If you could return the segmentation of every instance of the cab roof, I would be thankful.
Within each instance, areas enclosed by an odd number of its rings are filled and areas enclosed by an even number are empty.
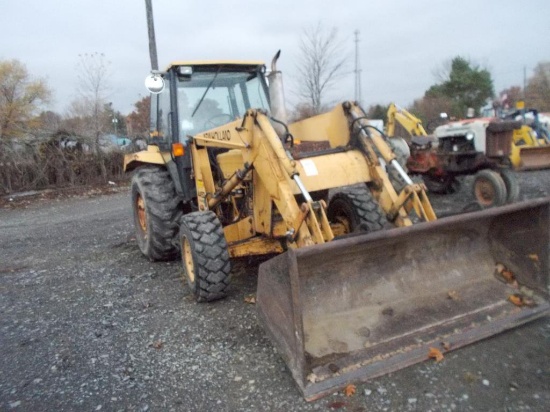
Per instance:
[[[193,60],[191,61],[175,61],[170,63],[166,70],[167,71],[173,67],[182,66],[218,66],[222,65],[241,66],[262,66],[266,64],[262,61],[254,61],[232,60]]]

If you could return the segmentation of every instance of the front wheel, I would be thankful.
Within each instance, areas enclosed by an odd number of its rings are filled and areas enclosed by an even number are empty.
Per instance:
[[[386,219],[378,204],[367,187],[359,186],[355,187],[347,187],[343,188],[331,198],[327,211],[327,217],[330,222],[339,226],[339,230],[334,231],[338,234],[342,235],[351,233],[357,231],[362,231],[371,232],[383,229]]]
[[[226,241],[221,223],[213,211],[200,211],[187,214],[182,217],[180,227],[180,244],[184,275],[194,295],[197,302],[205,302],[217,300],[226,296],[226,289],[230,282],[231,265]]]
[[[478,172],[475,177],[473,185],[473,193],[477,201],[483,208],[487,208],[502,205],[506,203],[507,193],[505,182],[498,173],[492,170],[486,169]]]

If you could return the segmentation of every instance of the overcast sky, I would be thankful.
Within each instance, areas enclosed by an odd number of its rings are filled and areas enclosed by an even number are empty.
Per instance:
[[[290,0],[267,1],[219,0],[153,0],[156,35],[160,68],[164,68],[173,60],[219,59],[262,60],[268,63],[278,49],[283,50],[279,66],[284,73],[288,97],[292,97],[291,89],[299,54],[299,40],[304,29],[320,22],[328,28],[335,27],[349,57],[348,73],[329,96],[336,100],[354,99],[354,30],[360,30],[359,52],[362,72],[362,100],[365,108],[371,104],[395,102],[403,106],[422,96],[425,90],[437,81],[434,72],[454,56],[461,55],[491,71],[497,92],[512,85],[522,85],[525,66],[528,77],[538,62],[550,60],[550,0],[409,0],[378,1]],[[50,109],[63,113],[75,95],[77,76],[76,69],[80,53],[104,53],[110,63],[112,100],[115,109],[127,115],[136,101],[147,94],[143,82],[150,69],[145,7],[145,0],[1,0],[0,24],[1,36],[0,59],[18,59],[26,65],[32,76],[45,78],[55,95]]]

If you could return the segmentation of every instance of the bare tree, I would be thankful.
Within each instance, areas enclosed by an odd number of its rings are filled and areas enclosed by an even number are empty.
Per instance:
[[[334,86],[338,78],[342,75],[345,68],[345,64],[348,59],[342,43],[338,38],[338,33],[336,28],[326,28],[319,23],[317,25],[305,29],[302,35],[300,45],[300,55],[297,66],[298,76],[298,81],[297,94],[310,105],[313,113],[317,114],[321,112],[323,107],[323,100],[325,93]],[[303,102],[299,103],[303,106]]]
[[[109,130],[110,124],[110,120],[106,109],[108,96],[110,91],[109,78],[109,66],[110,64],[102,53],[87,54],[79,55],[80,60],[77,65],[78,79],[77,89],[79,94],[79,98],[71,103],[69,110],[69,115],[80,120],[75,126],[77,130],[73,131],[89,140],[96,155],[98,156],[102,175],[105,176],[106,172],[101,149],[101,137]]]
[[[536,108],[540,111],[550,111],[550,62],[546,61],[547,62],[541,62],[535,67],[533,76],[529,79],[525,91],[525,99],[528,106]]]

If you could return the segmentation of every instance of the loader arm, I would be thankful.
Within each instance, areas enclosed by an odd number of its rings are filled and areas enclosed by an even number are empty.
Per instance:
[[[199,210],[214,209],[248,173],[255,170],[255,185],[260,187],[259,191],[267,195],[269,200],[258,200],[260,196],[254,198],[264,205],[273,201],[285,224],[285,231],[278,230],[278,237],[285,236],[288,247],[300,247],[323,243],[334,238],[326,215],[324,202],[314,201],[301,181],[295,161],[285,148],[266,115],[260,111],[249,110],[243,119],[200,134],[194,137],[192,146],[194,170],[198,191]],[[238,149],[242,152],[243,168],[238,170],[217,189],[210,168],[206,149],[213,148]],[[263,221],[256,222],[254,230],[261,233],[262,227],[272,227],[271,215],[263,215]],[[297,185],[305,201],[299,204],[291,184],[292,180]]]

